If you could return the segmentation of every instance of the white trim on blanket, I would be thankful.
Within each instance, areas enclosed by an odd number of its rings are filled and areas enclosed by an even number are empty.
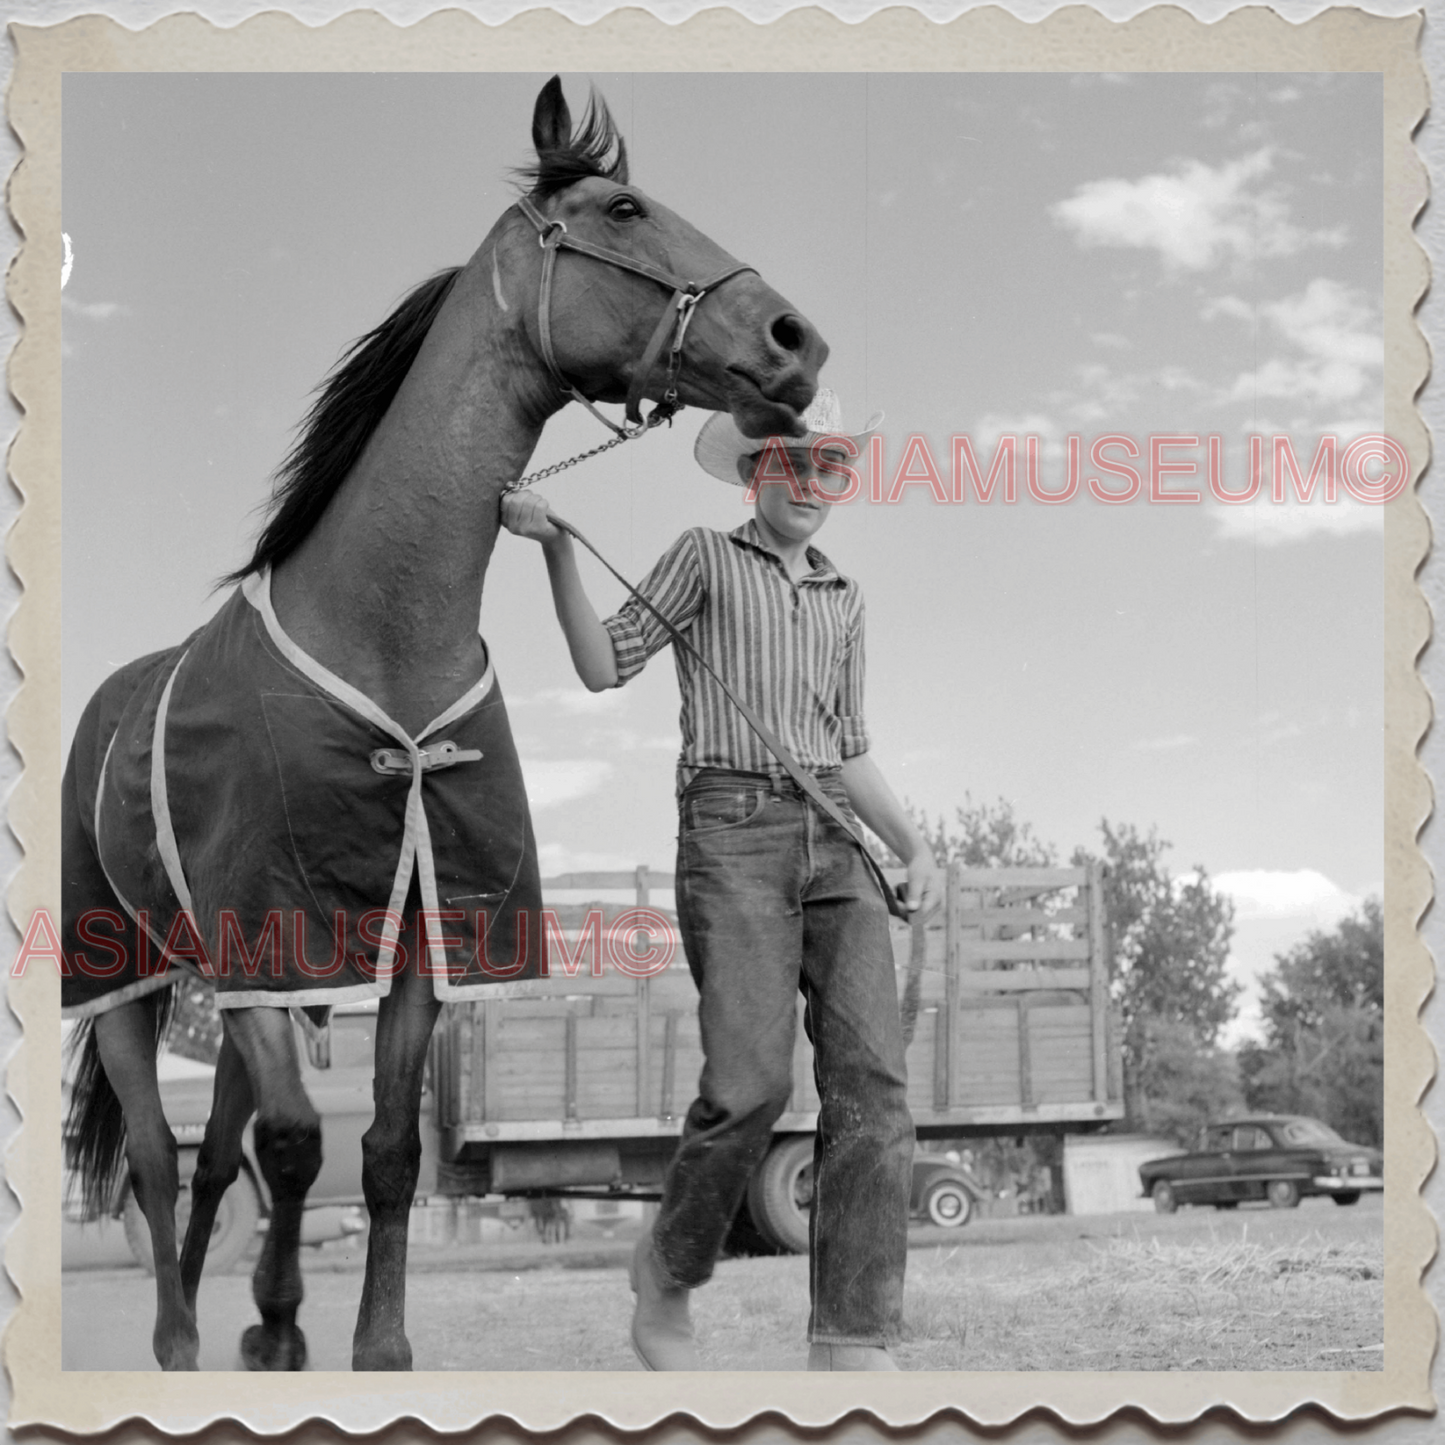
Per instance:
[[[188,649],[179,659],[168,677],[159,702],[153,731],[151,763],[151,805],[158,852],[174,892],[197,938],[201,936],[194,917],[191,894],[182,867],[169,810],[165,762],[165,728],[169,704],[176,678],[189,653]]]
[[[128,984],[117,990],[104,994],[80,1004],[61,1007],[61,1018],[68,1020],[81,1020],[95,1017],[161,988],[173,986],[180,981],[179,972],[168,970],[160,974]]]
[[[106,866],[101,839],[102,804],[108,767],[117,733],[113,732],[108,743],[98,778],[94,812],[95,856],[114,895],[134,923],[144,928],[157,949],[157,965],[181,962],[168,956],[165,940],[151,924],[148,912],[143,916],[120,890]],[[176,982],[178,978],[168,978],[163,970],[153,977],[130,984],[83,1005],[77,1005],[69,1012],[63,1011],[63,1017],[83,1017],[102,1012],[157,988]]]
[[[387,996],[390,990],[390,978],[376,982],[339,987],[295,990],[217,990],[215,1000],[218,1010],[224,1010],[257,1007],[270,1007],[292,1009],[318,1005],[341,1005]]]
[[[385,976],[374,984],[292,991],[248,990],[218,991],[218,1007],[299,1006],[311,1003],[342,1003],[387,995],[399,934],[398,924],[414,872],[418,878],[423,907],[427,912],[428,953],[434,977],[444,978],[446,969],[435,872],[434,857],[422,793],[423,767],[420,744],[434,733],[472,711],[495,686],[495,673],[489,654],[483,676],[414,738],[371,699],[309,655],[286,633],[274,611],[270,595],[270,570],[250,574],[241,585],[242,594],[260,616],[270,639],[285,659],[322,691],[404,746],[413,772],[405,812],[404,829],[376,963],[378,973]],[[189,912],[190,900],[178,855],[173,874],[169,857],[165,862],[178,896]],[[169,684],[158,713],[154,750],[162,755],[165,704],[169,697]],[[153,804],[165,805],[164,785],[157,794],[153,775]],[[162,837],[161,817],[157,814],[157,837]],[[165,816],[165,833],[170,836],[169,813]]]

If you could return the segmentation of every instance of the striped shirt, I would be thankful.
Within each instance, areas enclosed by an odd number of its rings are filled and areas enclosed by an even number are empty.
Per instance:
[[[864,604],[860,585],[840,574],[826,556],[811,546],[805,555],[813,570],[794,583],[751,520],[728,534],[697,527],[680,536],[638,587],[777,734],[799,763],[809,771],[838,767],[842,761],[867,751],[869,744],[863,714],[864,652]],[[681,697],[679,787],[685,786],[698,768],[715,767],[786,776],[784,769],[710,676],[692,657],[674,648]],[[612,638],[620,686],[671,640],[662,625],[632,597],[604,625]]]

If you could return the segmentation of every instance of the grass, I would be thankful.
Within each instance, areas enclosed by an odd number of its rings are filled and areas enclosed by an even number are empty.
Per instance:
[[[1239,1211],[1226,1217],[1203,1211],[1090,1219],[982,1221],[910,1251],[904,1302],[904,1336],[894,1352],[903,1369],[918,1371],[1373,1371],[1383,1367],[1383,1217],[1377,1203],[1373,1208]],[[419,1268],[408,1280],[407,1319],[419,1370],[636,1370],[627,1339],[632,1299],[620,1262],[605,1268]],[[704,1361],[709,1369],[797,1370],[806,1363],[808,1261],[791,1258],[724,1260],[693,1304]],[[137,1270],[66,1277],[65,1368],[150,1369],[149,1328],[154,1309],[154,1284]],[[308,1271],[303,1315],[316,1369],[345,1369],[361,1285],[360,1269]],[[236,1335],[254,1313],[245,1278],[219,1275],[201,1286],[203,1369],[234,1369]],[[133,1323],[121,1342],[112,1339],[117,1318]],[[111,1322],[96,1339],[93,1320]]]
[[[912,1270],[905,1296],[905,1339],[899,1353],[912,1369],[987,1370],[1304,1370],[1377,1369],[1383,1366],[1383,1249],[1377,1242],[1329,1242],[1317,1236],[1273,1245],[1240,1237],[1175,1243],[1153,1238],[1122,1238],[1085,1244],[1086,1254],[1060,1247],[1001,1269],[995,1260],[966,1261],[941,1249],[928,1268]]]

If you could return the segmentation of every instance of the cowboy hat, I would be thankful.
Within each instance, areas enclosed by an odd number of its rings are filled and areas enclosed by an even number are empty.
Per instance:
[[[699,465],[712,476],[735,485],[746,485],[746,478],[739,472],[738,459],[759,455],[771,442],[788,450],[808,450],[818,440],[850,437],[842,428],[840,401],[832,389],[820,388],[803,415],[805,435],[752,438],[744,436],[727,413],[714,413],[702,427],[695,442],[694,455]],[[850,436],[860,453],[867,437],[881,425],[884,413],[876,412],[861,432]]]

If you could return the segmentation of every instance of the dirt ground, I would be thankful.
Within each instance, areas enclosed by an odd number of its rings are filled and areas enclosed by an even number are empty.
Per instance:
[[[961,1231],[915,1230],[905,1294],[905,1331],[895,1353],[903,1368],[915,1370],[1370,1370],[1383,1368],[1383,1214],[1378,1197],[1349,1209],[1312,1199],[1295,1210],[1185,1210],[1174,1216],[1128,1215],[978,1221]],[[415,1250],[406,1315],[418,1370],[625,1370],[639,1368],[626,1342],[631,1299],[625,1276],[626,1240],[602,1247],[530,1246],[504,1252]],[[790,1257],[726,1260],[694,1301],[699,1341],[709,1369],[798,1370],[806,1359],[807,1261]],[[72,1369],[154,1369],[148,1345],[154,1309],[153,1283],[136,1269],[76,1271],[63,1277],[63,1366]],[[356,1258],[330,1255],[311,1260],[302,1314],[314,1369],[346,1370],[362,1276]],[[204,1280],[201,1293],[202,1369],[235,1370],[238,1332],[255,1314],[244,1274]]]

